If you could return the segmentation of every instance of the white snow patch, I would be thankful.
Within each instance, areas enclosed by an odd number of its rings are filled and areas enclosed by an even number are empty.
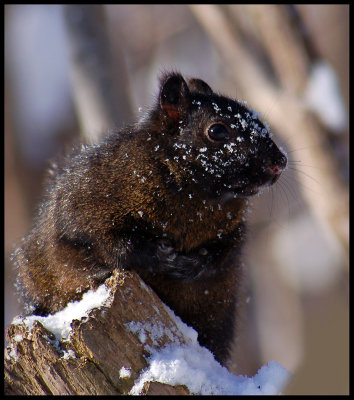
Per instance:
[[[119,372],[119,376],[121,379],[128,378],[131,376],[131,371],[130,369],[123,366],[120,370]]]
[[[325,125],[336,132],[341,133],[347,126],[347,115],[337,76],[334,70],[328,63],[321,61],[314,64],[307,87],[304,94],[304,99],[308,107],[309,108],[314,111]]]
[[[67,360],[67,359],[72,358],[77,358],[75,352],[71,349],[67,350],[69,351],[64,351],[64,353],[63,358]]]
[[[18,357],[16,349],[11,346],[5,350],[5,358],[8,360],[12,359],[16,361],[18,361]]]
[[[23,337],[21,334],[16,334],[13,338],[14,341],[18,342],[22,341]]]
[[[189,342],[197,343],[197,339],[198,335],[196,331],[194,329],[183,322],[180,317],[177,316],[168,306],[164,304],[164,306],[171,319],[173,319],[178,329],[182,334],[184,339],[188,342],[191,341]]]
[[[49,315],[45,317],[36,315],[27,316],[14,319],[13,324],[18,324],[23,323],[31,329],[33,325],[34,321],[38,321],[47,329],[54,334],[57,340],[63,339],[68,341],[71,331],[71,322],[75,319],[79,320],[82,318],[87,317],[90,311],[95,308],[99,308],[103,306],[108,306],[110,302],[109,298],[110,294],[110,290],[103,283],[96,291],[90,290],[84,294],[81,300],[69,303],[64,309],[54,314]]]
[[[197,340],[197,332],[182,322],[180,318],[174,314],[172,310],[165,306],[167,311],[174,320],[186,343],[181,344],[179,339],[160,349],[149,346],[150,357],[148,359],[149,366],[144,369],[132,388],[129,394],[138,395],[141,391],[145,382],[150,381],[155,381],[172,385],[186,385],[191,393],[205,395],[265,395],[280,394],[288,380],[290,375],[281,365],[274,361],[270,361],[267,366],[263,366],[254,377],[240,376],[234,375],[216,361],[212,353],[207,349],[200,346]],[[144,326],[140,323],[131,323],[130,328],[140,334]],[[156,336],[161,337],[162,333],[159,328]]]
[[[146,343],[148,336],[152,341],[153,346],[158,346],[160,341],[165,335],[171,340],[178,340],[178,338],[172,330],[163,326],[160,321],[148,322],[143,323],[139,321],[131,321],[124,324],[126,329],[126,330],[138,335],[139,339],[142,344]]]

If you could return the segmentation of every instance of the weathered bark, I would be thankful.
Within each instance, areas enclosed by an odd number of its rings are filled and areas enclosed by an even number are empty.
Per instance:
[[[112,300],[110,305],[94,309],[89,313],[89,317],[71,322],[72,331],[68,341],[60,340],[58,345],[53,334],[46,329],[40,322],[36,320],[31,330],[23,322],[11,324],[7,329],[6,335],[8,346],[5,352],[5,394],[40,395],[61,395],[128,394],[135,380],[146,366],[149,346],[153,348],[160,348],[171,342],[185,343],[183,335],[169,315],[164,305],[156,295],[135,273],[114,271],[114,275],[104,283],[111,289],[110,299]],[[165,333],[158,339],[150,337],[148,331],[142,341],[138,331],[134,333],[126,327],[131,321],[161,326],[169,331],[169,337]],[[156,384],[150,385],[148,381],[143,388],[142,394],[190,394],[185,387]],[[122,367],[131,371],[130,376],[120,378],[120,371]]]
[[[146,382],[144,385],[143,389],[141,394],[146,395],[188,395],[190,394],[186,386],[183,385],[173,386],[166,384],[158,382]]]

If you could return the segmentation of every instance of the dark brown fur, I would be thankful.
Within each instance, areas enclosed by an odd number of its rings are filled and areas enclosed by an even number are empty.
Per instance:
[[[245,235],[244,222],[248,196],[255,194],[260,187],[274,183],[286,164],[286,158],[270,138],[268,130],[246,105],[214,93],[206,83],[198,79],[185,80],[177,72],[163,76],[157,104],[138,125],[110,135],[98,146],[85,146],[75,151],[50,171],[48,189],[34,227],[13,255],[18,269],[19,285],[30,311],[39,314],[53,313],[61,309],[70,301],[79,299],[84,291],[99,284],[116,268],[134,269],[183,320],[197,330],[200,343],[212,350],[218,360],[225,363],[233,334],[236,297],[240,274],[239,258]]]

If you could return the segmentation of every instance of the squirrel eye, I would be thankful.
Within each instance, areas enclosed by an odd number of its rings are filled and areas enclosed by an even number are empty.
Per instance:
[[[227,129],[223,124],[218,123],[210,126],[207,133],[208,133],[209,138],[214,141],[219,142],[225,141],[229,139],[229,135]]]

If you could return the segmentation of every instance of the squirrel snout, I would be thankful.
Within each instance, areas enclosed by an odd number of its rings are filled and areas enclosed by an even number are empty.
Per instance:
[[[280,175],[284,168],[278,164],[274,165],[273,165],[267,168],[268,172],[272,175]]]
[[[282,172],[286,167],[287,163],[287,159],[285,155],[281,155],[276,161],[267,166],[267,171],[272,175],[277,176],[281,174]]]
[[[285,156],[278,161],[278,162],[271,165],[266,168],[266,172],[270,175],[271,179],[271,182],[269,183],[273,184],[278,180],[281,174],[285,168],[287,164],[287,160]]]
[[[280,157],[275,161],[271,162],[267,165],[264,167],[264,171],[268,177],[269,181],[270,184],[274,184],[279,178],[281,174],[285,168],[287,164],[287,158],[283,155]]]

